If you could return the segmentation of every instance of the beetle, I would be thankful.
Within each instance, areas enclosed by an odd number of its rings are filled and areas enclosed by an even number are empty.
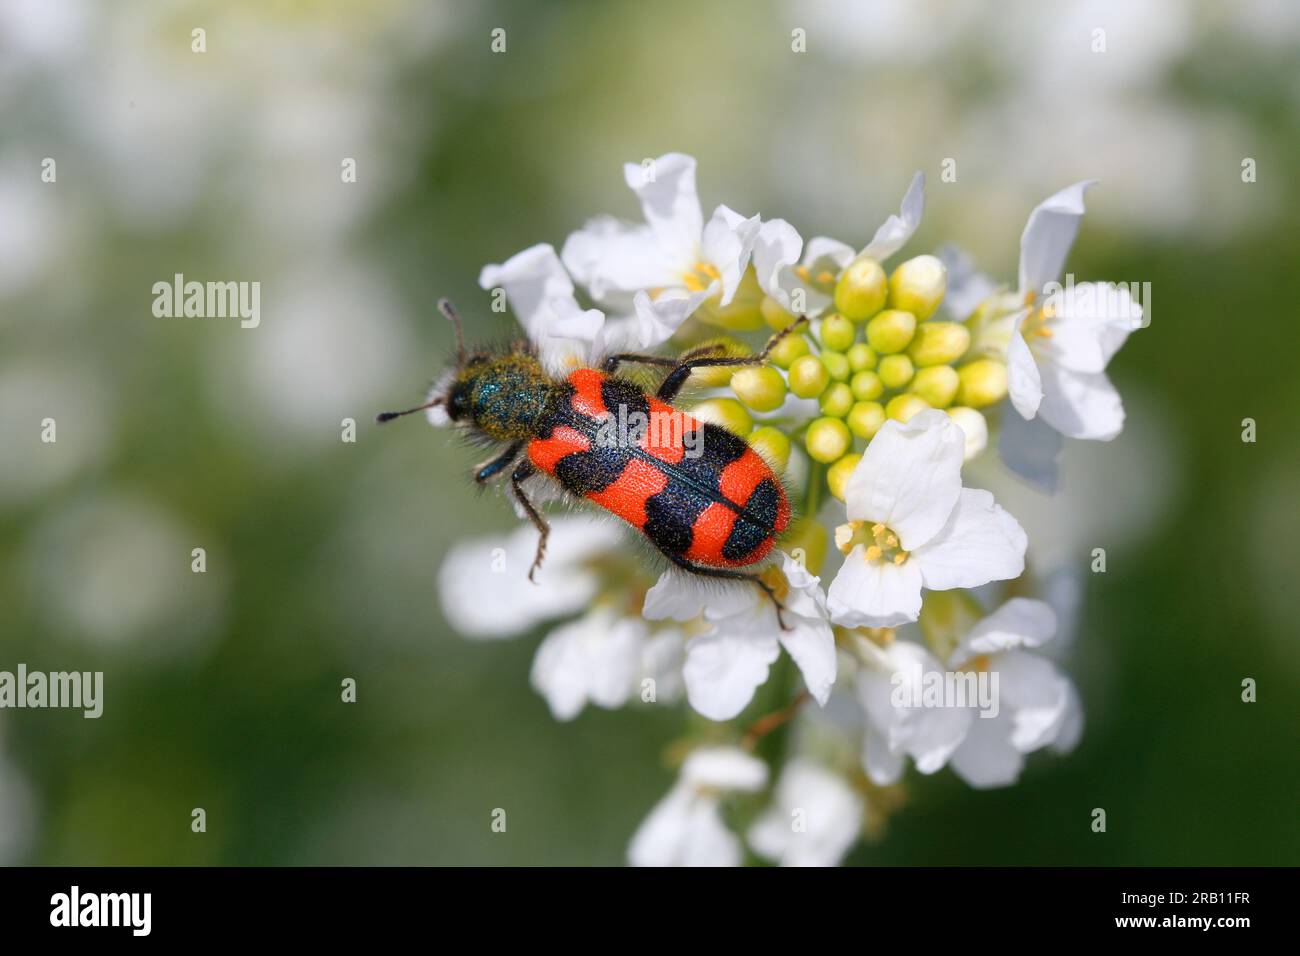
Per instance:
[[[456,363],[422,406],[377,415],[378,423],[438,406],[473,439],[505,448],[474,471],[474,481],[481,486],[508,472],[510,491],[540,535],[529,580],[543,563],[550,526],[522,485],[539,472],[555,480],[567,495],[594,503],[638,530],[675,566],[696,576],[753,582],[782,610],[777,594],[752,568],[766,557],[791,519],[789,502],[779,477],[742,437],[717,424],[701,422],[671,404],[695,369],[764,364],[776,343],[809,320],[802,316],[773,336],[759,353],[742,357],[726,356],[721,345],[703,347],[676,357],[631,353],[612,353],[598,367],[580,367],[560,377],[546,371],[532,342],[517,342],[504,349],[468,352],[459,315],[447,299],[438,300],[438,308],[456,328]],[[653,395],[618,372],[625,363],[664,368],[666,373]]]

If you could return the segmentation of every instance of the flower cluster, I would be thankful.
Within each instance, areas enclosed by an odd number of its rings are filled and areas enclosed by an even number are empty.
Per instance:
[[[704,719],[680,744],[680,779],[634,836],[628,853],[633,863],[736,864],[753,855],[786,864],[834,864],[893,808],[908,760],[924,775],[947,767],[975,788],[1015,783],[1030,751],[1071,749],[1083,726],[1078,694],[1050,653],[1059,620],[1024,567],[1028,536],[988,491],[963,485],[963,465],[985,451],[993,434],[1007,467],[1041,484],[1050,484],[1060,437],[1106,440],[1120,433],[1124,410],[1104,368],[1144,316],[1125,291],[1094,283],[1059,285],[1090,183],[1069,186],[1032,210],[1022,236],[1016,289],[974,271],[967,256],[950,248],[893,262],[920,226],[925,199],[922,174],[861,249],[821,235],[805,241],[791,224],[718,206],[706,220],[698,197],[694,159],[670,154],[623,169],[644,221],[597,217],[568,237],[560,252],[542,243],[481,271],[480,285],[503,295],[548,367],[560,373],[613,352],[715,347],[741,357],[802,315],[810,323],[778,341],[766,365],[697,369],[680,401],[692,415],[740,434],[784,477],[800,515],[760,574],[784,607],[781,618],[758,588],[705,583],[672,569],[655,579],[614,522],[596,515],[557,516],[537,586],[528,583],[532,529],[454,547],[441,568],[441,589],[448,620],[469,636],[506,637],[554,621],[535,657],[531,681],[558,720],[574,719],[586,706],[665,705],[682,698]]]

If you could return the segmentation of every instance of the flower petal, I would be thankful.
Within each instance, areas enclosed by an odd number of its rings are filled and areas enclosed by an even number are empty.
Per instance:
[[[801,236],[791,224],[781,218],[762,222],[755,238],[752,257],[757,279],[764,292],[778,301],[789,311],[788,290],[780,285],[782,271],[798,262],[803,243]]]
[[[1031,212],[1021,237],[1019,275],[1019,290],[1022,295],[1029,293],[1040,294],[1046,284],[1060,278],[1067,257],[1077,235],[1084,209],[1084,194],[1097,180],[1089,180],[1076,183],[1058,192],[1042,202]]]
[[[977,655],[994,654],[1017,648],[1042,646],[1055,636],[1057,629],[1057,617],[1051,606],[1045,602],[1026,598],[1012,598],[978,622],[962,639],[949,658],[949,667],[957,668]]]
[[[1142,320],[1142,311],[1125,288],[1106,283],[1083,283],[1063,289],[1049,301],[1053,316],[1048,322],[1051,335],[1038,344],[1039,351],[1061,367],[1075,372],[1088,373],[1101,373],[1132,331],[1140,327]]]
[[[925,682],[943,678],[940,663],[925,647],[907,640],[896,640],[881,650],[874,665],[865,666],[858,674],[859,697],[870,724],[882,734],[891,753],[911,755],[920,773],[931,774],[941,769],[965,737],[972,718],[972,711],[967,707],[926,706],[924,688]]]
[[[1011,711],[1010,744],[1022,753],[1028,753],[1052,743],[1057,737],[1071,705],[1072,684],[1048,658],[1017,649],[997,655],[992,666],[999,674],[999,696],[1002,707]]]
[[[637,348],[643,349],[652,348],[667,341],[677,330],[703,303],[716,294],[719,284],[715,281],[709,288],[698,292],[659,296],[653,300],[645,291],[636,292],[633,302],[636,325],[635,339]]]
[[[688,756],[681,769],[681,780],[690,787],[728,791],[758,792],[766,785],[768,776],[767,764],[738,747],[716,746],[695,748]]]
[[[829,622],[823,619],[814,619],[793,614],[786,616],[791,630],[782,630],[777,634],[780,643],[794,660],[802,675],[806,686],[819,705],[825,706],[836,677],[837,657],[833,632]]]
[[[916,620],[920,614],[922,578],[920,567],[911,558],[901,565],[867,560],[864,546],[859,544],[850,552],[830,586],[827,597],[828,610],[834,623],[847,627],[890,627]]]
[[[746,218],[723,205],[719,205],[704,229],[701,247],[701,259],[718,269],[722,282],[720,304],[724,306],[731,302],[740,284],[743,273],[748,266],[760,226],[759,216]]]
[[[1045,365],[1041,368],[1044,396],[1039,414],[1048,424],[1069,438],[1108,441],[1118,436],[1123,428],[1125,414],[1121,398],[1105,373],[1088,374],[1074,372],[1052,365]]]
[[[562,721],[575,718],[589,701],[608,710],[620,707],[630,698],[640,667],[642,646],[646,631],[644,623],[637,619],[617,617],[606,610],[595,610],[585,617],[556,629],[542,641],[535,656],[530,675],[532,686],[545,697],[555,718]]]
[[[679,785],[657,804],[634,834],[628,850],[629,863],[634,866],[686,866],[695,867],[737,866],[743,861],[743,848],[740,839],[727,828],[719,812],[716,798],[700,796],[688,788]]]
[[[972,720],[970,728],[963,742],[950,758],[949,765],[967,784],[977,789],[988,789],[1007,786],[1015,783],[1023,769],[1024,757],[1010,742],[1010,713],[1004,708],[996,718],[977,718]]]
[[[738,618],[729,618],[716,624],[713,630],[692,639],[687,645],[684,672],[688,701],[698,713],[714,721],[729,720],[741,712],[749,703],[758,687],[767,680],[770,665],[780,656],[775,621],[771,630],[751,628]]]
[[[554,319],[552,304],[555,299],[573,299],[574,286],[551,245],[543,243],[528,248],[507,259],[504,263],[487,265],[480,271],[479,286],[484,289],[502,288],[514,314],[531,339],[535,341],[549,323]]]
[[[962,489],[958,503],[947,525],[935,538],[913,553],[909,562],[919,564],[925,587],[932,590],[977,587],[991,581],[1013,579],[1023,573],[1027,536],[1016,519],[995,503],[992,493],[978,489]]]
[[[965,321],[983,301],[999,289],[999,285],[993,279],[975,268],[973,256],[956,246],[949,244],[940,248],[937,253],[947,272],[947,286],[942,306],[953,321]]]
[[[924,173],[917,171],[902,201],[899,216],[892,215],[879,227],[870,243],[863,249],[861,254],[882,261],[897,252],[911,237],[919,226],[924,208]]]
[[[1022,324],[1029,312],[1025,311],[1016,316],[1008,345],[1007,358],[1007,381],[1009,397],[1017,412],[1026,420],[1032,420],[1038,412],[1043,396],[1040,369],[1020,330]]]
[[[888,420],[873,439],[846,484],[845,495],[848,519],[882,522],[897,533],[904,549],[913,550],[931,539],[948,521],[961,489],[960,472],[964,456],[964,436],[960,428],[942,411],[928,410],[913,417],[908,423]]]
[[[703,215],[696,188],[696,162],[694,158],[681,153],[668,153],[645,164],[628,163],[623,166],[626,184],[637,194],[647,223],[670,261],[683,269],[689,268],[698,256],[703,227]]]

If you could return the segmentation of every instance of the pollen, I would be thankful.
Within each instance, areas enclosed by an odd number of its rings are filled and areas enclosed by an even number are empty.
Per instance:
[[[712,282],[721,279],[721,273],[713,264],[705,262],[696,262],[689,271],[683,273],[682,282],[685,288],[692,292],[705,291]]]
[[[864,546],[863,558],[869,563],[878,562],[889,562],[897,566],[904,564],[910,553],[902,549],[897,535],[883,523],[874,523],[869,525],[864,521],[852,521],[836,527],[835,540],[837,548],[845,555],[850,554],[856,546]]]

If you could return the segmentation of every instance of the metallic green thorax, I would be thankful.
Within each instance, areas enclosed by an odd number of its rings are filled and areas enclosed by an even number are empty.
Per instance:
[[[458,374],[452,389],[453,403],[463,404],[465,413],[474,426],[490,438],[501,441],[520,441],[533,436],[554,397],[559,386],[548,376],[535,356],[522,353],[512,353],[500,356],[472,358]]]

